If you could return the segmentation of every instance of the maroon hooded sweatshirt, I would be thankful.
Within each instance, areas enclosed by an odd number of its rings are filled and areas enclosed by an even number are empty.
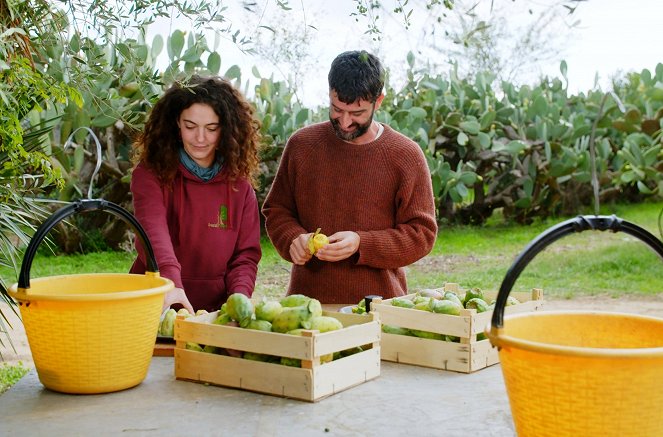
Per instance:
[[[171,186],[163,187],[153,173],[140,164],[133,171],[131,183],[135,216],[145,230],[152,245],[161,275],[173,281],[176,287],[183,288],[194,309],[217,311],[231,293],[241,293],[250,297],[254,290],[258,263],[261,257],[259,210],[256,195],[250,183],[242,179],[229,183],[225,168],[210,181],[205,182],[191,173],[181,163]],[[138,256],[130,271],[141,274],[146,270],[145,253],[141,245],[137,244]]]

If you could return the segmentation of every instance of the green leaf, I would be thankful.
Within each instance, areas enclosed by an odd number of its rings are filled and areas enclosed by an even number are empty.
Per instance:
[[[625,119],[628,124],[639,124],[641,120],[641,115],[640,111],[636,108],[632,108],[628,110],[624,116]]]
[[[197,47],[193,46],[187,49],[183,55],[181,59],[183,61],[186,63],[197,63],[200,59],[201,53],[199,52]]]
[[[480,145],[482,149],[489,149],[491,144],[491,139],[489,135],[484,132],[479,132],[477,135],[478,140]]]
[[[78,33],[76,31],[72,37],[69,43],[69,46],[71,50],[75,53],[79,52],[80,48],[80,37]]]
[[[641,193],[648,194],[652,194],[652,192],[642,181],[638,181],[636,185],[637,185],[638,189]]]
[[[545,117],[548,113],[548,103],[543,95],[538,95],[533,101],[531,106],[528,111],[528,118],[534,118],[534,116]]]
[[[148,55],[148,47],[144,45],[138,45],[134,50],[135,56],[141,63],[145,63],[147,59]]]
[[[530,207],[531,206],[532,198],[530,197],[524,197],[519,199],[513,204],[518,208],[520,208],[525,209]]]
[[[217,75],[219,73],[221,65],[221,57],[219,53],[215,51],[215,52],[210,53],[207,60],[207,68],[212,74]]]
[[[564,60],[562,60],[560,64],[560,71],[562,75],[566,80],[567,77],[567,70],[568,72],[567,62]]]
[[[169,58],[172,61],[179,57],[182,50],[185,42],[184,37],[184,33],[179,30],[175,30],[172,34],[168,39],[167,50]]]
[[[99,115],[101,116],[94,117],[91,122],[91,126],[103,128],[111,126],[117,121],[117,118],[111,117],[107,115]]]
[[[528,147],[525,143],[519,140],[513,140],[506,144],[505,147],[506,150],[513,155],[517,155]]]
[[[163,49],[164,43],[164,41],[162,35],[158,34],[153,38],[153,39],[150,53],[152,58],[155,59],[157,58]]]
[[[445,124],[452,126],[458,126],[461,120],[462,120],[462,116],[460,113],[456,112],[450,112],[447,116],[445,120]]]
[[[474,120],[467,120],[469,121],[464,121],[459,124],[459,127],[465,132],[471,135],[477,135],[480,130],[480,126],[478,122]]]
[[[621,174],[620,179],[621,181],[626,183],[630,183],[636,180],[637,178],[636,174],[632,171],[626,171]]]
[[[233,65],[225,72],[224,77],[228,79],[240,79],[241,77],[241,70],[239,66],[237,65]]]
[[[456,185],[455,188],[457,192],[461,198],[465,198],[467,197],[469,193],[468,189],[464,184],[460,183]]]
[[[412,68],[414,65],[414,59],[415,61],[414,54],[411,52],[413,51],[408,51],[407,56],[407,62],[409,67]]]
[[[484,131],[490,128],[491,125],[495,119],[497,115],[498,114],[494,111],[486,111],[482,116],[480,120],[480,128],[483,132]]]
[[[297,113],[296,117],[295,122],[297,126],[300,126],[304,124],[308,119],[309,115],[309,111],[307,108],[303,108]]]
[[[471,186],[472,185],[476,182],[477,176],[474,172],[465,172],[460,175],[459,180],[461,182],[465,185],[467,186]]]
[[[458,144],[463,146],[466,145],[469,139],[467,135],[463,132],[460,132],[457,137],[457,140]]]
[[[412,107],[408,112],[411,117],[415,119],[424,119],[428,116],[426,110],[420,107]]]

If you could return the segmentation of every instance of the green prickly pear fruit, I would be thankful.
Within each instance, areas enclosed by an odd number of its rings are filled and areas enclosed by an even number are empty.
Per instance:
[[[425,296],[417,293],[413,298],[412,302],[416,305],[415,306],[420,303],[425,302],[426,304],[430,301],[431,297],[429,296]]]
[[[282,312],[283,308],[281,304],[277,301],[262,301],[255,305],[255,311],[256,319],[272,322],[275,317]]]
[[[321,356],[320,359],[321,364],[327,363],[332,361],[333,359],[333,353],[329,353]]]
[[[340,351],[340,357],[345,357],[358,353],[363,352],[363,348],[360,346],[355,346],[355,347],[348,349],[347,349]]]
[[[210,353],[218,354],[218,349],[216,346],[206,345],[205,345],[202,350],[203,352]]]
[[[287,332],[285,333],[289,335],[302,336],[302,332],[306,330],[302,328],[298,328]]]
[[[463,307],[463,303],[457,294],[451,291],[446,291],[444,294],[443,299],[445,300],[449,300],[455,302],[460,306]]]
[[[416,336],[422,338],[438,340],[445,340],[446,336],[442,334],[425,331],[411,329],[411,332]]]
[[[423,297],[427,297],[436,299],[440,299],[442,298],[442,294],[439,290],[435,289],[422,289],[420,290],[419,290],[418,294]]]
[[[458,303],[454,301],[450,300],[443,299],[441,300],[431,300],[430,304],[430,310],[436,313],[452,315],[459,315],[461,310],[463,307]]]
[[[518,299],[512,296],[508,296],[507,299],[506,306],[516,305],[521,303]]]
[[[197,351],[199,352],[203,352],[203,348],[200,344],[192,342],[186,342],[185,347],[186,349],[191,350]]]
[[[300,294],[293,294],[280,299],[280,303],[282,307],[295,307],[305,305],[309,302],[311,298],[307,296]]]
[[[180,316],[182,316],[186,318],[191,317],[191,315],[187,309],[185,308],[181,308],[177,311],[177,315]]]
[[[489,310],[489,306],[483,299],[479,298],[472,298],[466,302],[465,308],[468,309],[474,309],[479,313],[484,312]]]
[[[195,316],[204,315],[204,314],[208,314],[208,311],[204,309],[200,309],[195,312]]]
[[[299,306],[297,307],[284,307],[282,312],[275,317],[272,323],[272,329],[274,332],[285,333],[302,327],[302,321],[310,318],[311,313],[306,306]]]
[[[485,299],[483,291],[479,288],[475,287],[467,291],[464,298],[463,303],[465,307],[470,300],[474,298],[479,298],[485,301]]]
[[[413,335],[411,331],[409,329],[401,327],[391,325],[387,325],[383,324],[382,327],[382,331],[389,334],[402,335],[408,335],[412,336]]]
[[[220,313],[226,313],[227,311],[227,303],[224,302],[221,306],[220,309]]]
[[[437,300],[436,299],[426,298],[422,298],[424,299],[420,300],[416,303],[415,304],[413,308],[418,310],[427,311],[432,311],[431,308],[432,302]]]
[[[283,365],[294,367],[301,367],[301,361],[302,360],[293,358],[285,357],[281,357],[280,362]]]
[[[232,319],[229,314],[225,313],[222,313],[218,315],[218,316],[213,322],[214,324],[223,325],[227,325],[230,321],[231,323]]]
[[[231,318],[239,323],[241,327],[246,327],[251,320],[254,314],[254,308],[251,300],[246,295],[239,293],[232,293],[227,300],[227,307],[226,309]]]
[[[248,352],[243,352],[242,358],[249,360],[264,362],[268,362],[270,360],[270,356],[266,354],[255,353],[246,351]]]
[[[322,315],[322,307],[320,301],[312,298],[309,302],[308,304],[308,308],[311,314],[311,317],[318,317]]]
[[[271,332],[272,330],[272,325],[269,321],[263,320],[250,320],[250,321],[245,328],[248,329],[258,330],[262,331]]]
[[[174,309],[170,308],[164,312],[163,317],[160,323],[159,330],[159,335],[166,337],[174,337],[174,324],[176,317],[177,313]]]
[[[414,307],[414,303],[410,300],[405,298],[394,298],[391,300],[392,306],[394,306],[406,308],[412,308]]]
[[[317,330],[321,333],[338,330],[343,328],[342,323],[337,319],[333,317],[329,316],[319,316],[310,318],[310,330]]]

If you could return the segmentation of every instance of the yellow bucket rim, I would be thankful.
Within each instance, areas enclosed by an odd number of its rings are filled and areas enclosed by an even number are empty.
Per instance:
[[[30,289],[18,288],[18,283],[14,283],[8,290],[8,294],[19,301],[57,301],[61,302],[100,301],[104,301],[125,299],[146,297],[158,294],[164,294],[174,287],[174,283],[169,279],[164,277],[160,277],[159,273],[151,272],[147,272],[143,275],[139,274],[119,273],[90,273],[71,275],[58,275],[33,279],[31,281],[45,281],[73,276],[80,277],[122,276],[141,277],[152,277],[160,279],[164,281],[163,285],[156,287],[140,290],[121,291],[104,293],[92,293],[88,294],[84,293],[63,295],[37,294],[30,292]]]
[[[503,334],[503,328],[496,328],[488,326],[486,333],[492,345],[499,348],[509,348],[520,349],[545,354],[592,358],[619,358],[623,359],[644,358],[663,358],[663,347],[645,348],[594,348],[574,346],[557,345],[526,340]],[[560,315],[593,315],[615,317],[624,317],[663,323],[663,318],[618,312],[573,310],[572,311],[546,311],[538,313],[522,313],[505,316],[505,324],[510,320],[527,317],[540,317]]]

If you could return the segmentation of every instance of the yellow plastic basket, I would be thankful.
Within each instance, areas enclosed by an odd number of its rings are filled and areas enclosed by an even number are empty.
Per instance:
[[[519,256],[509,270],[501,286],[488,335],[492,344],[499,348],[499,356],[516,431],[519,436],[584,436],[663,436],[663,391],[659,387],[663,377],[663,319],[622,313],[567,311],[524,313],[503,317],[506,300],[516,279],[530,260],[547,245],[567,234],[589,229],[623,231],[641,239],[663,258],[663,243],[645,230],[614,216],[581,216],[562,223],[541,234]]]
[[[132,387],[142,382],[147,373],[152,355],[165,293],[174,287],[172,281],[159,276],[152,249],[145,233],[133,216],[117,205],[101,200],[82,200],[59,210],[39,227],[25,253],[18,283],[9,288],[9,294],[17,300],[37,373],[42,384],[49,389],[65,393],[86,394],[112,392]],[[29,275],[31,264],[39,244],[57,222],[76,212],[98,209],[114,213],[134,227],[148,254],[148,271],[145,275],[125,274],[89,274],[54,276],[30,280]]]

